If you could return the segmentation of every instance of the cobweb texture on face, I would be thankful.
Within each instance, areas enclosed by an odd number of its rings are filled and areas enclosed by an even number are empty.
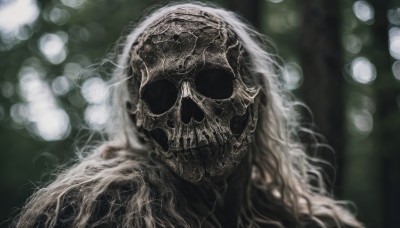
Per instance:
[[[245,51],[240,41],[228,24],[215,16],[199,10],[190,8],[182,8],[171,12],[153,23],[142,33],[133,45],[131,54],[132,68],[134,76],[129,85],[132,97],[138,97],[134,111],[135,119],[138,130],[144,133],[146,142],[160,157],[162,161],[174,172],[184,179],[193,182],[215,181],[227,177],[239,164],[248,151],[251,143],[257,120],[257,106],[254,99],[258,93],[258,89],[246,87],[242,79]]]

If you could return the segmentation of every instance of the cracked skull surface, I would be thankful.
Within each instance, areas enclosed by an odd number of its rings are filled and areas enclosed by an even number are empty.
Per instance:
[[[254,131],[256,126],[258,109],[256,99],[259,89],[244,82],[243,77],[250,77],[246,64],[246,52],[241,41],[228,24],[216,16],[196,9],[182,8],[171,12],[148,26],[141,34],[133,45],[131,52],[131,62],[133,75],[130,79],[129,88],[131,99],[129,110],[132,116],[138,131],[143,133],[145,141],[151,150],[156,152],[162,162],[180,177],[193,183],[199,183],[209,181],[217,181],[227,177],[237,167],[248,152],[254,136]]]

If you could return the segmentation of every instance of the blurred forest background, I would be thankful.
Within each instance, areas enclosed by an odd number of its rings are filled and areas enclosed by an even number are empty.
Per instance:
[[[328,177],[336,177],[332,186],[337,197],[354,202],[357,207],[358,218],[368,227],[400,227],[400,0],[249,0],[245,1],[221,0],[213,2],[240,14],[272,40],[285,68],[281,73],[285,86],[310,107],[314,115],[305,115],[304,124],[321,133],[336,152],[336,158],[327,150],[315,154],[336,164],[336,174],[329,166],[325,167]],[[0,227],[6,227],[10,219],[32,193],[35,187],[49,180],[56,167],[68,161],[81,146],[100,138],[100,134],[90,134],[102,130],[108,118],[107,95],[107,82],[113,63],[105,60],[120,36],[126,34],[124,28],[139,18],[150,6],[167,3],[160,0],[113,0],[46,0],[0,0],[0,200]],[[309,123],[313,118],[315,125]]]

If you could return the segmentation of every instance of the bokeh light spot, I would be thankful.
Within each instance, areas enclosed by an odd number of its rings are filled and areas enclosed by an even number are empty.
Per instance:
[[[9,98],[13,96],[14,92],[14,87],[12,83],[5,81],[1,84],[1,92],[3,96]]]
[[[32,36],[33,32],[31,28],[27,26],[23,26],[19,28],[17,34],[16,32],[16,36],[19,40],[23,41],[21,40],[27,40]]]
[[[398,60],[400,60],[400,28],[396,27],[394,27],[389,30],[389,42],[390,40],[389,47],[390,53],[392,57]]]
[[[34,133],[38,135],[43,139],[48,141],[61,140],[68,136],[70,132],[70,121],[68,115],[63,109],[59,107],[58,103],[53,94],[50,87],[47,82],[43,80],[41,74],[33,67],[24,66],[19,73],[19,93],[26,102],[21,104],[15,104],[11,107],[10,114],[15,123],[24,125]],[[30,127],[32,123],[34,127]]]
[[[57,7],[54,7],[49,13],[49,17],[50,21],[54,23],[54,24],[61,25],[65,24],[69,21],[70,17],[70,16],[69,12],[65,9],[61,9]]]
[[[27,121],[28,113],[28,109],[26,105],[21,103],[15,103],[17,104],[13,104],[10,109],[10,115],[13,121],[18,124],[22,124]]]
[[[394,76],[397,80],[400,80],[400,61],[395,61],[392,66],[392,72]]]
[[[355,59],[354,59],[351,64],[351,75],[354,80],[359,83],[364,84],[371,84],[376,78],[376,71],[375,67],[367,58],[363,57],[359,57]]]
[[[372,6],[368,3],[365,1],[355,1],[353,5],[353,11],[357,18],[360,20],[364,22],[368,22],[372,20],[374,17],[374,10]]]
[[[14,1],[10,1],[10,3],[0,8],[0,31],[3,33],[9,33],[16,32],[21,26],[32,23],[36,20],[39,15],[39,9],[35,0],[16,0]]]
[[[80,72],[82,71],[82,66],[80,64],[73,62],[68,63],[64,64],[64,69],[63,74],[71,80],[73,81],[77,80],[80,76]]]
[[[52,88],[53,92],[57,95],[63,95],[67,93],[70,89],[70,84],[68,78],[67,78],[64,76],[60,76],[56,78],[55,78],[52,83]]]
[[[393,8],[395,9],[390,9],[388,12],[388,19],[391,24],[398,26],[400,26],[400,8]]]
[[[36,124],[37,130],[41,137],[45,140],[50,141],[59,140],[64,138],[69,134],[70,128],[69,122],[69,118],[65,111],[62,109],[51,109],[53,110],[48,110],[41,115],[39,119],[37,119]]]
[[[52,63],[53,64],[58,64],[64,61],[67,55],[65,46],[65,42],[63,38],[58,34],[45,34],[40,38],[39,43],[39,47],[41,51],[48,61]]]
[[[343,43],[345,50],[351,53],[355,54],[359,53],[362,47],[362,43],[360,39],[356,36],[352,34],[349,34],[344,37],[344,41]]]
[[[284,81],[286,89],[292,90],[296,89],[300,87],[303,81],[303,77],[301,68],[297,63],[292,62],[285,64],[285,66],[283,76]]]
[[[351,113],[352,122],[354,127],[357,132],[365,136],[370,134],[373,128],[373,118],[371,113],[367,110],[353,110]]]
[[[73,8],[81,8],[83,6],[84,2],[84,0],[61,0],[62,3],[67,6]]]
[[[89,105],[85,110],[84,116],[85,120],[92,129],[99,130],[104,129],[109,118],[109,111],[106,104],[102,104],[98,105],[96,104],[94,105]]]
[[[280,3],[284,1],[282,0],[269,0],[270,2],[275,3]]]
[[[89,103],[94,104],[99,104],[105,102],[108,94],[108,92],[106,84],[101,78],[94,77],[86,80],[83,84],[81,90],[81,92],[83,96]]]

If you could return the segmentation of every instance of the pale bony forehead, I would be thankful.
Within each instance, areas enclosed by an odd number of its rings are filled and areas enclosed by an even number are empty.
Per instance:
[[[178,33],[185,32],[194,32],[197,30],[202,29],[207,27],[215,29],[215,34],[227,32],[227,30],[232,31],[229,33],[234,34],[231,27],[226,22],[222,20],[217,16],[208,12],[195,8],[179,8],[170,12],[156,20],[147,27],[138,37],[136,42],[132,47],[132,49],[139,49],[149,38],[162,35],[169,36],[173,36]],[[234,39],[237,39],[236,34]],[[228,35],[226,34],[219,34],[222,35]]]
[[[199,57],[203,53],[205,57],[199,62],[200,58],[188,65],[197,69],[203,60],[205,65],[221,67],[227,69],[230,67],[228,63],[222,56],[227,53],[228,46],[226,42],[229,39],[238,41],[238,38],[229,25],[214,15],[194,8],[181,8],[172,11],[150,24],[138,38],[132,49],[132,64],[143,62],[146,64],[148,76],[155,80],[160,73],[167,74],[175,72],[175,77],[182,78],[178,75],[193,75],[195,69],[183,68],[183,72],[179,72],[179,61],[184,62],[192,57]],[[174,38],[179,38],[178,37],[186,40],[175,41],[180,42],[183,46],[186,41],[186,48],[181,52],[174,52],[176,49],[174,42]],[[150,66],[149,58],[152,58],[154,65]],[[187,53],[193,49],[193,53]],[[200,31],[206,31],[206,33],[198,32]],[[149,80],[150,78],[146,78],[145,81]]]

